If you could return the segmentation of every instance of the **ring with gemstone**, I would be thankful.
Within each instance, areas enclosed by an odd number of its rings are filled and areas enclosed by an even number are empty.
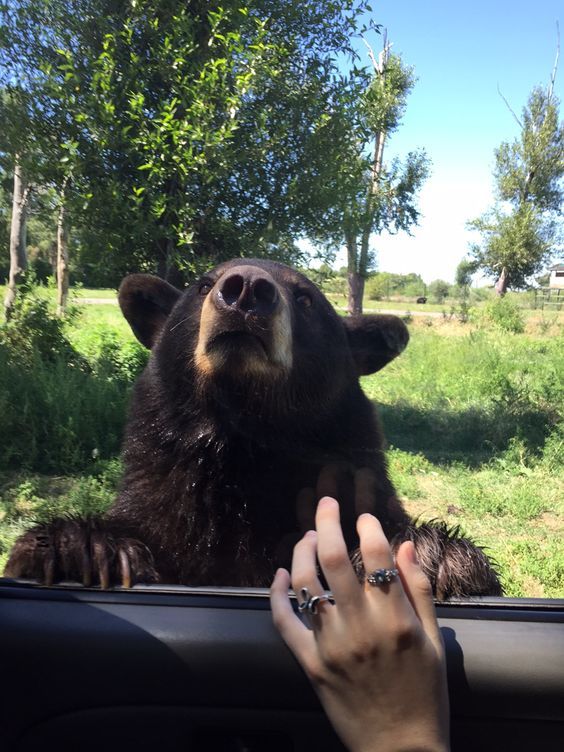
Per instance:
[[[398,569],[394,568],[392,569],[377,569],[373,571],[367,575],[366,580],[371,586],[376,586],[384,584],[389,583],[396,577],[397,577],[399,573]]]

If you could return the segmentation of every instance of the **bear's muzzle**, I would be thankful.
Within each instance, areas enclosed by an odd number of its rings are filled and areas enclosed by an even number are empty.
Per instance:
[[[215,283],[206,296],[202,309],[198,342],[195,353],[195,364],[201,374],[210,376],[228,369],[239,374],[280,375],[280,371],[289,371],[292,364],[292,336],[291,313],[286,298],[275,281],[265,270],[249,265],[240,265],[232,268]]]

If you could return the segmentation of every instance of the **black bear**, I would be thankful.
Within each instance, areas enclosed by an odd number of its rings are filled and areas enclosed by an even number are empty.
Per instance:
[[[105,516],[97,519],[59,519],[26,532],[15,544],[6,568],[6,576],[35,578],[48,583],[69,579],[102,586],[152,582],[246,586],[268,586],[277,565],[285,564],[299,532],[310,525],[316,499],[327,493],[340,499],[345,535],[352,551],[357,544],[354,522],[360,511],[374,512],[394,545],[411,537],[439,597],[466,594],[501,593],[498,579],[482,550],[439,524],[414,526],[397,498],[387,472],[381,432],[372,405],[360,388],[358,376],[375,372],[401,353],[409,341],[406,326],[395,316],[340,317],[317,288],[306,277],[281,264],[265,260],[239,259],[221,264],[182,292],[155,276],[134,274],[122,281],[118,302],[138,339],[152,351],[149,363],[135,385],[123,446],[124,473],[118,498]]]

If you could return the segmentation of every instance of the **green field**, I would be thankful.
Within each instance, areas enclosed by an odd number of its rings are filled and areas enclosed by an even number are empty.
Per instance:
[[[461,528],[486,548],[498,563],[507,596],[564,597],[564,425],[561,417],[564,404],[564,314],[527,314],[523,333],[510,333],[477,312],[466,325],[449,318],[414,317],[410,324],[411,342],[404,354],[380,373],[362,379],[365,392],[378,403],[389,446],[390,469],[395,483],[411,514],[421,519],[440,518]],[[62,332],[45,331],[42,316],[30,316],[29,331],[41,330],[37,347],[45,348],[41,358],[10,365],[6,358],[0,361],[0,569],[15,538],[30,522],[64,512],[96,512],[111,503],[120,474],[118,455],[124,412],[132,381],[147,357],[133,338],[116,305],[83,305]],[[72,350],[58,352],[60,335],[67,336]],[[101,298],[99,291],[81,291],[82,297]]]

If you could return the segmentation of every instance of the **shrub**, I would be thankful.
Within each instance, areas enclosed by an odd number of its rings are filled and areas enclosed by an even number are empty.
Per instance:
[[[520,309],[513,300],[506,297],[502,297],[488,303],[485,308],[485,318],[495,326],[503,331],[508,333],[519,334],[524,331],[524,318]]]
[[[561,470],[564,466],[564,422],[560,422],[554,429],[548,437],[543,448],[542,457],[542,462],[549,472]]]
[[[72,346],[65,333],[66,322],[51,311],[48,300],[38,294],[37,287],[23,285],[14,303],[9,320],[0,327],[0,344],[4,346],[4,355],[13,362],[27,368],[33,367],[37,358],[46,363],[62,359],[77,367],[85,367],[85,362]]]
[[[434,302],[439,303],[443,303],[445,299],[449,296],[450,288],[449,284],[443,280],[437,279],[429,284],[428,291]]]
[[[121,381],[126,384],[132,383],[147,363],[149,352],[136,341],[129,340],[124,342],[115,331],[106,331],[101,333],[99,343],[99,353],[96,359],[91,365],[95,374],[105,379]]]
[[[90,468],[95,458],[107,458],[116,454],[119,449],[130,384],[144,362],[145,354],[131,343],[121,346],[114,340],[109,339],[98,358],[91,363],[72,346],[66,335],[65,322],[50,311],[48,302],[29,288],[17,300],[11,319],[0,328],[0,469],[21,468],[38,472],[67,473]]]
[[[23,368],[5,356],[5,347],[0,346],[0,468],[23,468],[38,472],[67,473],[91,467],[94,457],[113,457],[119,450],[129,388],[123,382],[101,378],[91,372],[75,368],[61,357],[51,362],[44,362],[36,355],[31,368]]]

